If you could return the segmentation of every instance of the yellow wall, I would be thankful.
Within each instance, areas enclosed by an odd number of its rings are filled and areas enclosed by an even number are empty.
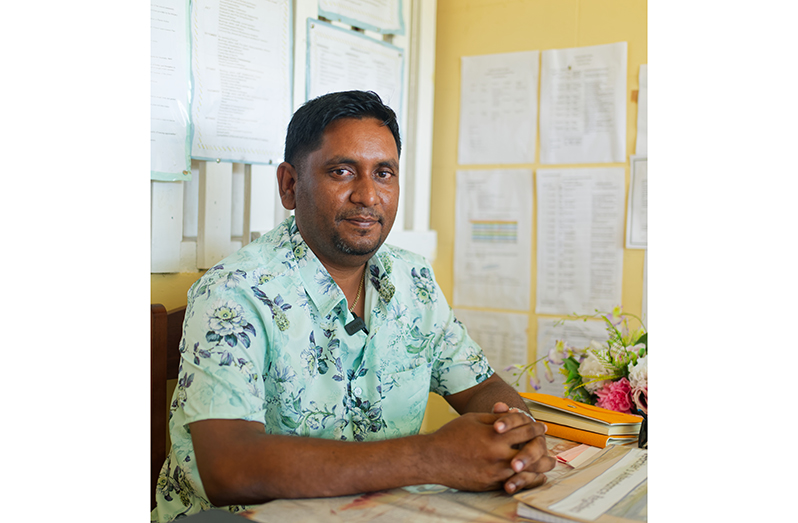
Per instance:
[[[186,306],[186,299],[187,292],[191,285],[203,275],[204,271],[200,272],[167,274],[151,274],[151,303],[159,303],[165,306],[167,311],[182,306]]]
[[[438,234],[437,258],[434,265],[437,280],[450,303],[453,296],[453,269],[455,202],[455,173],[458,168],[457,153],[460,95],[460,58],[467,56],[535,50],[557,49],[605,44],[626,41],[628,46],[627,98],[627,155],[634,153],[636,131],[637,105],[631,101],[631,92],[638,89],[639,65],[647,63],[647,4],[645,0],[438,0],[433,146],[431,226]],[[644,250],[627,250],[624,254],[622,303],[625,311],[639,315],[641,311],[643,278]],[[433,430],[455,416],[441,397],[431,395],[424,427],[425,431]],[[536,282],[536,244],[533,236],[531,307],[529,315],[528,352],[530,357],[535,356],[538,315],[534,313]],[[538,169],[540,144],[538,140],[536,163],[512,167]],[[627,191],[629,183],[629,161],[624,164],[601,164],[601,166],[625,166]],[[500,167],[487,165],[472,168],[486,169]],[[598,165],[584,164],[570,167],[593,167]],[[534,217],[533,232],[538,227]]]

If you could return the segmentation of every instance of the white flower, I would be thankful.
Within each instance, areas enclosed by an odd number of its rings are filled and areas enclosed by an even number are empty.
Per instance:
[[[629,381],[632,389],[639,388],[647,388],[647,355],[638,359],[636,364],[630,366]]]
[[[216,303],[213,309],[207,313],[207,319],[210,330],[221,336],[240,333],[247,324],[243,316],[243,307],[232,301],[221,302]]]
[[[593,394],[605,384],[606,380],[591,383],[587,383],[595,379],[599,376],[604,376],[609,374],[603,363],[599,360],[592,350],[587,352],[586,357],[579,366],[578,372],[583,378],[583,382],[586,383],[585,388],[589,393]]]

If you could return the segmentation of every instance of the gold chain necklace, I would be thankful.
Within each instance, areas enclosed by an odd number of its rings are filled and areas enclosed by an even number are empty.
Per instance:
[[[351,306],[348,308],[349,312],[352,312],[356,306],[359,300],[362,291],[365,278],[365,272],[364,275],[360,282],[357,294],[355,299]]]

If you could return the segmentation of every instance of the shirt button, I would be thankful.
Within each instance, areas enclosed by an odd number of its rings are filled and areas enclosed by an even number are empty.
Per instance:
[[[360,387],[356,387],[354,390],[355,395],[360,396],[362,393],[362,389]]]

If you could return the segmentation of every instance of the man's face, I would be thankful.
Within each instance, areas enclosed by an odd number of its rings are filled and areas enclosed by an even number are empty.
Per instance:
[[[399,196],[399,160],[395,140],[389,129],[375,118],[346,118],[334,121],[325,129],[321,147],[307,156],[302,162],[296,178],[295,192],[296,220],[301,234],[312,250],[326,266],[347,267],[361,265],[374,254],[387,237],[395,218]]]

